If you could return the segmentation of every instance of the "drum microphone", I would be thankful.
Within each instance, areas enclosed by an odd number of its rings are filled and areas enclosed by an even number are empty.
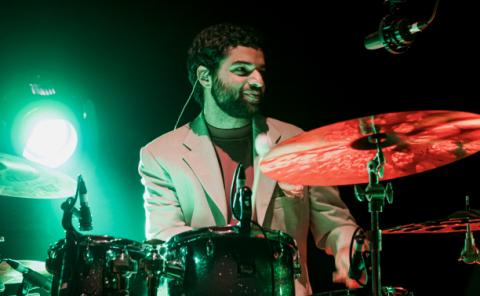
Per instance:
[[[244,168],[242,164],[239,164],[237,177],[236,184],[236,199],[240,205],[240,233],[246,233],[250,231],[250,225],[252,213],[251,194],[252,196],[251,190],[246,185],[246,176]]]
[[[52,281],[48,278],[37,272],[31,269],[19,262],[15,260],[11,259],[4,259],[5,263],[6,262],[13,268],[19,272],[23,274],[23,278],[29,283],[34,286],[41,288],[49,292],[51,288]]]
[[[86,195],[87,191],[85,183],[81,175],[79,175],[77,180],[78,184],[78,191],[80,202],[80,211],[79,216],[80,230],[84,231],[88,231],[93,229],[92,224],[92,218],[90,208],[88,204],[88,200]]]
[[[364,238],[364,234],[361,230],[361,233],[356,235],[354,238],[356,242],[355,250],[353,255],[351,258],[350,266],[349,268],[348,275],[350,278],[358,281],[361,278],[363,270],[367,269],[366,268],[365,263],[363,256],[362,250],[364,242],[365,236]]]

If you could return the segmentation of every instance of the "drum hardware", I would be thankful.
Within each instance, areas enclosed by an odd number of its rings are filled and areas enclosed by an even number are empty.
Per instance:
[[[480,264],[480,256],[478,248],[476,247],[474,238],[471,230],[470,223],[470,217],[467,217],[467,225],[465,235],[464,247],[461,252],[460,258],[458,260],[468,264]],[[470,212],[470,202],[468,194],[465,199],[465,208],[466,212]]]
[[[235,182],[236,190],[234,195],[230,197],[231,202],[232,216],[239,221],[238,225],[241,235],[249,235],[251,229],[252,217],[252,205],[251,200],[252,192],[250,188],[246,184],[246,178],[245,171],[243,165],[239,163],[235,171],[234,176],[234,184],[232,181],[232,189]]]
[[[69,197],[66,201],[62,203],[61,208],[63,210],[62,225],[66,232],[64,244],[64,249],[57,281],[54,280],[52,287],[52,295],[65,296],[75,295],[74,294],[77,290],[73,277],[75,273],[73,271],[77,262],[77,256],[76,247],[81,236],[81,234],[73,227],[72,219],[75,214],[79,219],[80,229],[92,229],[91,224],[91,219],[89,210],[86,210],[87,204],[85,199],[86,187],[82,177],[80,174],[77,178],[77,187],[75,197]],[[74,206],[79,197],[81,198],[81,207],[84,208],[79,210]],[[85,255],[88,259],[89,254]]]
[[[366,278],[366,283],[362,283],[360,280],[363,272],[368,270],[365,262],[363,250],[363,246],[366,238],[366,235],[362,229],[358,227],[352,236],[350,247],[350,254],[352,254],[353,246],[355,242],[355,249],[352,256],[350,256],[350,265],[348,273],[348,276],[352,279],[356,280],[362,287],[365,286],[368,281],[368,278]]]
[[[376,148],[376,153],[373,159],[368,162],[368,170],[369,182],[365,190],[356,184],[354,185],[355,195],[360,202],[368,201],[368,208],[371,215],[371,235],[370,246],[372,270],[371,271],[372,296],[380,296],[382,291],[381,280],[380,262],[381,240],[381,232],[379,220],[379,213],[383,211],[383,207],[386,199],[390,205],[393,201],[393,191],[391,183],[387,183],[386,187],[379,183],[379,179],[384,176],[384,170],[385,158],[381,146],[382,140],[386,138],[383,134],[379,134],[372,117],[370,122],[372,135],[368,137],[369,142],[375,144]]]
[[[379,183],[380,178],[383,181],[420,173],[448,164],[480,151],[480,115],[466,112],[439,110],[421,111],[389,113],[349,120],[314,129],[283,141],[269,151],[260,162],[261,171],[273,179],[282,182],[298,185],[333,186],[348,185],[355,185],[355,195],[359,201],[368,201],[371,215],[371,237],[370,241],[372,285],[373,296],[379,296],[382,291],[380,265],[381,237],[382,232],[379,226],[379,213],[383,211],[385,200],[389,203],[393,202],[393,187],[389,182],[385,187]],[[476,253],[472,247],[473,243],[472,237],[467,237],[465,250],[467,254]],[[467,218],[467,231],[471,226],[471,220]],[[358,184],[369,183],[364,190]]]
[[[148,296],[157,296],[158,287],[160,283],[160,276],[162,275],[161,270],[163,270],[162,266],[164,261],[162,259],[156,247],[151,247],[146,256],[142,261],[144,271],[146,275],[147,282]]]
[[[103,295],[107,296],[130,295],[147,295],[146,287],[143,276],[146,277],[144,260],[148,245],[131,240],[99,235],[87,235],[79,237],[75,249],[76,255],[75,268],[72,272],[72,279],[69,283],[70,287],[75,287],[73,296],[79,294],[91,296]],[[65,238],[50,247],[48,254],[48,258],[46,262],[47,270],[54,275],[54,286],[59,284],[59,274],[62,267],[62,260],[66,251]]]
[[[176,260],[168,260],[165,258],[167,251],[164,241],[156,239],[146,240],[145,244],[148,246],[145,257],[142,260],[143,269],[147,276],[147,281],[152,276],[156,277],[150,282],[148,282],[149,289],[156,289],[158,288],[158,282],[161,277],[177,280],[183,280],[185,272],[184,265],[185,267],[185,262],[181,262]],[[180,251],[183,257],[185,256],[187,251],[186,247],[182,247]],[[152,295],[156,295],[153,290],[152,291]]]
[[[5,290],[5,286],[3,280],[4,279],[0,279],[0,293],[4,291]],[[0,243],[6,242],[5,241],[5,240],[4,236],[1,236],[0,234]]]
[[[366,288],[359,288],[357,289],[346,289],[330,291],[322,292],[313,294],[312,296],[370,296],[370,291]],[[401,287],[389,286],[383,286],[382,289],[382,296],[414,296],[414,293],[406,289]]]
[[[51,284],[51,276],[45,269],[45,264],[44,262],[29,260],[15,260],[6,258],[1,260],[0,267],[0,283],[8,285],[16,285],[16,295],[29,295],[30,292],[36,289],[42,289],[46,293],[50,292]],[[5,289],[5,285],[1,292]]]
[[[120,295],[129,295],[129,282],[132,275],[137,273],[138,269],[138,263],[129,256],[128,251],[124,245],[119,254],[115,255],[110,249],[107,254],[107,258],[111,256],[111,259],[107,259],[108,262],[107,265],[114,276],[112,278],[110,283],[107,283],[107,286],[115,291]]]

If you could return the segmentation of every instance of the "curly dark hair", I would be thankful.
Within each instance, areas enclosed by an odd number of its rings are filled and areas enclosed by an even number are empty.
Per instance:
[[[197,70],[198,66],[202,65],[207,68],[212,75],[216,75],[220,61],[227,56],[229,50],[237,46],[244,46],[262,50],[264,46],[264,39],[260,32],[249,26],[230,23],[220,23],[203,29],[193,40],[192,44],[188,52],[187,64],[188,76],[189,81],[193,86],[197,80]],[[194,94],[195,100],[203,107],[203,93],[201,87],[196,87]]]

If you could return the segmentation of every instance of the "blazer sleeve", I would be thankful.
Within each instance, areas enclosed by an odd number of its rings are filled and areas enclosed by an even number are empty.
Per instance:
[[[175,187],[166,167],[162,165],[160,159],[155,156],[146,145],[140,152],[139,173],[141,177],[141,181],[145,189],[143,196],[144,202],[144,207],[146,215],[146,225],[145,230],[147,239],[159,239],[165,241],[174,235],[192,229],[192,228],[186,225],[183,213],[177,196]]]
[[[310,224],[315,243],[320,249],[325,249],[326,253],[332,255],[336,254],[338,250],[349,246],[354,232],[358,226],[346,205],[341,199],[337,187],[315,186],[309,188],[310,200]]]

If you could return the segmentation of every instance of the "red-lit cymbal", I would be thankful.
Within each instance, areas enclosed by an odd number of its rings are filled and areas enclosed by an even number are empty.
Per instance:
[[[329,125],[306,132],[285,141],[274,147],[265,155],[260,164],[261,171],[275,180],[292,184],[311,185],[344,185],[368,183],[367,163],[375,156],[377,150],[372,135],[380,141],[385,160],[383,181],[424,172],[453,162],[480,151],[480,115],[466,112],[437,110],[426,111],[402,112],[382,114],[354,119]]]
[[[480,231],[480,217],[479,212],[474,210],[470,212],[459,212],[455,213],[448,218],[435,220],[419,223],[413,223],[382,230],[382,233],[387,234],[399,234],[422,233],[442,233],[465,232],[466,230],[467,224],[470,224],[471,231]]]

